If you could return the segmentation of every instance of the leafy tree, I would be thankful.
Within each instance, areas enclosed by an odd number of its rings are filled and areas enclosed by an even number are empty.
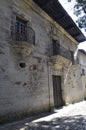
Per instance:
[[[79,27],[82,28],[84,28],[86,32],[86,0],[75,0],[76,2],[76,3],[74,7],[74,13],[78,18],[76,22],[77,22]],[[68,0],[68,2],[71,2],[73,0]]]

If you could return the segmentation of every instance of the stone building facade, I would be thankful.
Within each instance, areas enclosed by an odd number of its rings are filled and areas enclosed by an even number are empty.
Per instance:
[[[24,116],[45,111],[49,111],[53,107],[60,107],[66,104],[77,102],[83,100],[83,93],[82,84],[80,76],[80,66],[78,62],[74,58],[74,53],[76,55],[78,42],[56,22],[46,13],[35,3],[31,0],[1,0],[0,3],[0,61],[0,122],[1,122],[15,118],[20,118]],[[75,57],[77,60],[77,55]]]

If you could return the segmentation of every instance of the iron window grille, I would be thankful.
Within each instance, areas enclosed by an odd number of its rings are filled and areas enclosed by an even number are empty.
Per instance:
[[[65,48],[60,45],[58,40],[53,40],[53,55],[59,55],[64,57],[70,60],[71,60],[71,54],[70,50],[65,49]]]
[[[27,26],[27,21],[21,19],[17,17],[16,16],[16,21],[15,26],[12,32],[12,40],[17,41],[25,41],[30,43],[35,44],[35,34],[34,30],[30,27]]]

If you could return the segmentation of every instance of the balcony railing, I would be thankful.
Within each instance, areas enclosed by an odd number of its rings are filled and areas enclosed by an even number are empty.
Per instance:
[[[16,30],[12,31],[12,39],[13,41],[17,41],[28,42],[34,45],[35,45],[35,34],[34,30],[30,27],[28,29],[27,27],[27,32],[25,32],[25,34],[20,33],[15,31]]]
[[[53,56],[58,55],[59,55],[66,58],[70,60],[72,60],[71,55],[71,51],[68,50],[63,47],[59,44],[55,44],[57,45],[53,44]],[[55,45],[55,46],[54,47],[54,45]]]

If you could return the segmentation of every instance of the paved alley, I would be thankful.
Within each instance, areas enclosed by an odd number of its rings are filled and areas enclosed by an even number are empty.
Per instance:
[[[86,101],[84,101],[79,103],[68,105],[70,106],[66,106],[61,109],[57,110],[56,109],[52,115],[51,112],[48,116],[47,114],[43,117],[42,117],[43,115],[32,117],[27,118],[23,120],[7,124],[6,124],[2,126],[0,126],[0,130],[86,130]]]

